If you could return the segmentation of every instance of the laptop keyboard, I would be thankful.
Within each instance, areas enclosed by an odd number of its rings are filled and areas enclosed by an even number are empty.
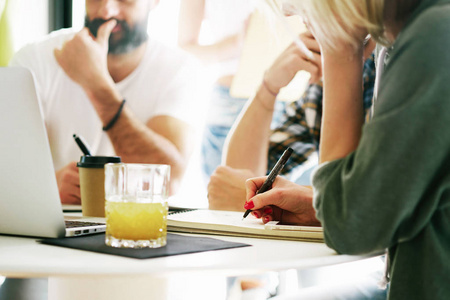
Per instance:
[[[102,225],[106,225],[103,223],[92,222],[80,221],[71,221],[65,220],[65,224],[66,228],[73,228],[82,227],[91,226]]]

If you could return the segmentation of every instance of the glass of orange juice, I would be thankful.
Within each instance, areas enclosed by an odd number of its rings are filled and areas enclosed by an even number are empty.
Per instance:
[[[105,165],[105,199],[106,234],[105,241],[106,245],[121,248],[158,248],[166,245],[167,229],[167,221],[168,205],[167,201],[169,192],[170,170],[170,165],[142,164],[109,163]]]

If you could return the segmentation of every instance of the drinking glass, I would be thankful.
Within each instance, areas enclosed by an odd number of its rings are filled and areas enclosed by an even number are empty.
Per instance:
[[[105,165],[105,198],[106,232],[105,243],[109,246],[121,248],[158,248],[166,245],[167,227],[168,200],[170,175],[170,166],[158,164],[136,164],[114,163]]]

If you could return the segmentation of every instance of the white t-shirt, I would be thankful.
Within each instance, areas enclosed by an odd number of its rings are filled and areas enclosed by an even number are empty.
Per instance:
[[[54,58],[53,49],[61,47],[64,41],[69,39],[76,33],[70,29],[64,29],[52,33],[44,39],[24,47],[12,59],[11,65],[28,67],[34,75],[39,98],[41,102],[55,169],[58,170],[72,161],[78,161],[82,154],[73,139],[73,133],[82,136],[89,146],[93,155],[115,155],[114,150],[108,136],[102,129],[102,123],[90,101],[81,87],[70,79],[60,67]],[[136,69],[123,80],[116,84],[117,89],[126,100],[126,105],[132,110],[139,120],[145,123],[154,116],[161,115],[166,115],[174,117],[191,124],[196,114],[196,79],[194,65],[187,55],[180,50],[170,48],[154,40],[149,40],[142,60]]]

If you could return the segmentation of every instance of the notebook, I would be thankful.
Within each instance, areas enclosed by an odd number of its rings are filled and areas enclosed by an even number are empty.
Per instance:
[[[70,220],[74,228],[66,228],[51,156],[50,148],[34,82],[31,72],[25,68],[17,67],[5,67],[0,69],[0,164],[1,168],[0,177],[0,234],[20,235],[27,236],[56,238],[101,232],[107,227],[93,218],[87,218],[88,223],[78,223],[79,220]]]
[[[323,242],[323,231],[322,227],[308,226],[302,226],[280,225],[275,222],[270,222],[264,225],[261,220],[250,215],[243,220],[243,212],[210,210],[190,210],[185,212],[173,213],[168,216],[167,225],[168,231],[176,232],[208,234],[259,238],[278,239]]]

